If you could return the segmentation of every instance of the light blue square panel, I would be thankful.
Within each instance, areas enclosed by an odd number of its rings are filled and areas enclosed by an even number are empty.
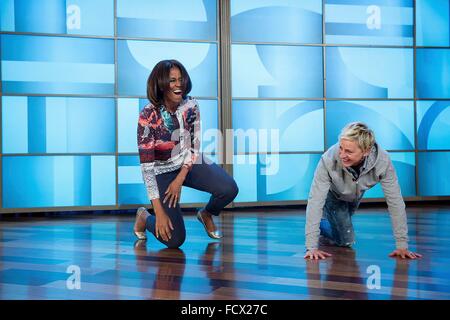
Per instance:
[[[450,2],[447,0],[416,0],[416,44],[419,46],[450,46]]]
[[[2,149],[4,154],[13,153],[115,153],[115,121],[116,115],[114,98],[92,98],[24,96],[3,96],[2,101],[2,126],[3,130],[2,141]]]
[[[241,41],[248,42],[275,42],[320,44],[322,41],[322,5],[321,1],[315,0],[304,0],[300,1],[294,0],[230,0],[231,20],[231,39],[235,42]]]
[[[442,100],[438,101],[428,100],[423,101],[417,101],[417,126],[418,148],[422,150],[450,150],[450,100]]]
[[[233,176],[239,187],[239,193],[234,202],[251,202],[290,201],[307,200],[316,167],[322,154],[252,154],[250,155],[238,155],[234,156],[233,169]]]
[[[235,153],[262,152],[281,152],[318,151],[324,151],[324,128],[323,105],[323,101],[299,101],[295,100],[291,101],[263,100],[233,100],[233,108],[232,112],[234,135],[234,149]]]
[[[1,61],[2,93],[7,94],[68,94],[113,95],[115,79],[114,48],[114,39],[100,39],[19,35],[5,35],[1,35]]]
[[[386,99],[390,98],[407,99],[412,99],[414,95],[413,70],[414,72],[413,59],[413,50],[406,48],[370,48],[348,47],[326,47],[326,69],[327,91],[327,98],[371,98]]]
[[[419,196],[450,196],[450,178],[449,180],[450,172],[450,152],[419,152],[418,157],[419,177],[418,175],[419,185]]]
[[[66,206],[94,206],[103,205],[114,206],[116,201],[115,196],[116,184],[115,165],[115,156],[4,156],[2,160],[2,202],[4,208],[42,208]]]
[[[182,63],[188,72],[192,82],[192,88],[191,95],[199,97],[217,97],[218,87],[217,88],[218,66],[217,62],[218,58],[217,44],[213,43],[166,42],[158,41],[119,40],[118,45],[118,89],[120,95],[147,97],[147,80],[155,65],[162,60],[175,59]]]
[[[235,44],[232,47],[232,94],[234,98],[323,98],[323,84],[322,47],[300,46],[294,46]]]
[[[114,36],[114,0],[38,0],[0,0],[0,30],[12,32],[28,32],[52,34],[68,34],[81,35],[110,36]]]
[[[160,1],[138,0],[117,0],[117,31],[119,36],[124,37],[136,37],[191,40],[204,40],[215,41],[217,29],[217,0],[180,0]]]
[[[450,49],[426,49],[418,48],[416,55],[416,78],[417,98],[436,99],[450,99],[450,53]]]
[[[366,123],[374,132],[377,141],[384,150],[414,150],[414,102],[410,100],[400,101],[359,101],[327,101],[327,107],[326,111],[327,121],[326,126],[328,147],[336,143],[341,131],[348,123],[357,121]]]
[[[413,46],[414,28],[414,0],[401,0],[397,1],[375,0],[368,1],[354,0],[324,0],[325,6],[325,21],[326,43],[333,44],[388,45],[409,46]]]

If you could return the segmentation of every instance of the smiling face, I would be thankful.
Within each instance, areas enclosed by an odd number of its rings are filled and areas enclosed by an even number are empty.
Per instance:
[[[341,138],[339,145],[339,157],[344,167],[349,167],[357,165],[363,160],[363,158],[369,154],[370,150],[365,152],[361,149],[356,141]]]
[[[183,78],[180,69],[176,67],[170,68],[169,79],[169,86],[164,93],[164,103],[168,108],[173,109],[177,107],[181,102],[183,98],[183,89],[184,91]]]

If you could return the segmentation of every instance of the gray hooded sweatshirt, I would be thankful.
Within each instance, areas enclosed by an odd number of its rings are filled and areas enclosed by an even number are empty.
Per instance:
[[[407,248],[408,239],[407,232],[408,234],[405,206],[401,193],[396,173],[391,160],[387,152],[375,144],[367,158],[359,176],[357,179],[343,166],[339,156],[339,142],[327,150],[322,156],[316,169],[308,200],[306,212],[306,225],[305,229],[306,247],[307,250],[317,249],[320,232],[319,228],[325,202],[329,191],[330,191],[339,199],[343,201],[359,203],[365,191],[371,188],[378,183],[381,183],[388,207],[392,223],[397,248]]]

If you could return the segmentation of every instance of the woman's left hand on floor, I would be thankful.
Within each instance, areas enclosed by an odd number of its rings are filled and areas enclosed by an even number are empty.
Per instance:
[[[422,256],[422,255],[411,251],[407,249],[396,249],[390,254],[388,255],[391,257],[400,257],[403,259],[409,258],[410,259],[414,259],[421,258]]]

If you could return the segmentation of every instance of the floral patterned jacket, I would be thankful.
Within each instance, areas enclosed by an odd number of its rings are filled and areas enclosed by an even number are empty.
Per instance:
[[[137,131],[137,139],[141,168],[144,182],[146,186],[149,199],[151,200],[159,198],[159,190],[157,185],[156,176],[163,173],[175,171],[185,165],[190,170],[198,156],[200,147],[200,115],[198,103],[193,97],[187,97],[173,114],[168,111],[164,106],[157,107],[149,103],[140,112]]]

